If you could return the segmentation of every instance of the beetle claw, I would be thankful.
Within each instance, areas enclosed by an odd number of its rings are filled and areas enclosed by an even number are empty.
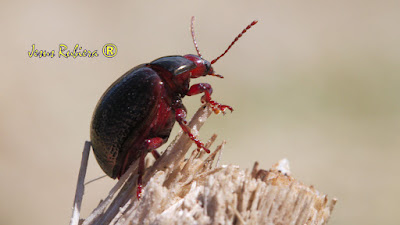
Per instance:
[[[140,200],[140,199],[142,196],[142,185],[140,184],[138,185],[137,186],[137,191],[136,195],[138,200]]]
[[[204,147],[200,148],[198,148],[198,150],[199,152],[202,148],[206,153],[210,153],[211,152],[208,148]]]
[[[218,114],[222,112],[224,116],[226,114],[226,110],[228,109],[232,112],[233,112],[233,108],[230,106],[226,105],[222,105],[212,100],[209,101],[210,105],[210,106],[215,114]]]

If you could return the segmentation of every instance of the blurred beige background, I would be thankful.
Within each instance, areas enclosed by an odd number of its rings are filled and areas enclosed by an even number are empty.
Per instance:
[[[257,159],[265,169],[284,157],[289,158],[294,176],[339,200],[329,224],[398,224],[400,179],[399,151],[400,143],[400,54],[400,1],[185,1],[130,1],[115,3],[108,1],[93,1],[81,3],[24,1],[20,2],[1,2],[0,107],[0,224],[67,224],[69,220],[84,141],[88,139],[90,119],[97,100],[112,82],[133,66],[167,55],[195,53],[189,31],[190,17],[195,14],[197,39],[204,57],[210,60],[220,54],[243,28],[254,19],[261,21],[241,39],[224,58],[214,65],[215,71],[225,76],[223,80],[211,77],[192,80],[192,83],[209,82],[214,86],[214,99],[234,107],[234,113],[225,115],[213,115],[199,135],[205,142],[213,132],[219,134],[219,141],[226,139],[228,143],[223,153],[223,163],[236,164],[249,169]],[[28,52],[35,43],[38,49],[55,50],[61,42],[72,48],[77,43],[85,49],[100,51],[98,58],[28,58]],[[105,195],[115,181],[107,178],[87,186],[82,212],[85,217]],[[118,55],[110,59],[101,55],[102,46],[110,42],[118,45]],[[91,154],[87,180],[103,175]],[[200,96],[184,98],[190,115],[199,107]],[[175,127],[172,136],[179,130]]]

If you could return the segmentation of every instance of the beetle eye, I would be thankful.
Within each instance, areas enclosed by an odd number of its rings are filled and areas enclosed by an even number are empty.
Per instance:
[[[211,63],[205,60],[204,59],[205,70],[206,68],[206,73],[204,74],[210,74],[211,71],[212,73],[211,69],[212,71],[211,64]]]

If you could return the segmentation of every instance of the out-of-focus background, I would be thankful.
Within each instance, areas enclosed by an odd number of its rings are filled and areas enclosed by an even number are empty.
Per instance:
[[[215,71],[223,75],[225,79],[210,77],[194,79],[191,83],[210,82],[214,89],[213,99],[234,107],[235,111],[226,115],[212,115],[199,134],[204,142],[214,133],[219,134],[218,141],[227,140],[222,160],[224,164],[236,164],[244,168],[251,168],[256,159],[265,169],[285,157],[289,159],[294,177],[339,200],[329,224],[398,224],[400,179],[400,54],[400,1],[207,1],[130,1],[114,3],[109,1],[71,2],[3,1],[0,8],[1,27],[0,84],[0,224],[65,224],[69,222],[84,141],[88,139],[91,116],[98,99],[110,84],[133,66],[167,55],[195,53],[189,30],[191,15],[197,16],[195,26],[199,47],[205,58],[211,60],[223,52],[237,34],[254,19],[261,21],[241,39],[226,56],[214,65]],[[85,217],[108,192],[115,181],[105,178],[87,186],[84,198],[82,212]],[[78,43],[83,49],[98,50],[99,58],[58,58],[57,51],[61,42],[71,49]],[[56,50],[55,58],[28,57],[33,44],[40,50]],[[92,154],[89,160],[87,180],[103,175]],[[105,58],[100,51],[105,43],[114,43],[118,48],[118,54],[113,58]],[[184,98],[190,116],[200,106],[200,96]],[[172,137],[179,131],[175,126]]]

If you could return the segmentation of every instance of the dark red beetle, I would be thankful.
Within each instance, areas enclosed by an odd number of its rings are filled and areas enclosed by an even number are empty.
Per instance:
[[[118,178],[124,174],[132,162],[139,159],[137,196],[140,197],[142,177],[144,170],[144,160],[147,153],[151,152],[157,160],[159,153],[155,150],[168,140],[173,126],[176,120],[186,134],[195,142],[199,149],[203,149],[208,153],[210,152],[190,131],[186,124],[186,111],[181,99],[185,96],[190,96],[203,93],[202,101],[210,104],[215,113],[223,112],[227,109],[232,110],[230,106],[219,104],[211,99],[212,87],[207,83],[201,83],[193,85],[189,88],[190,79],[208,75],[223,77],[215,73],[211,65],[227,53],[234,43],[249,29],[258,22],[254,21],[243,30],[220,56],[210,62],[204,60],[198,49],[194,33],[193,24],[194,18],[193,16],[191,26],[193,41],[198,55],[170,56],[162,57],[151,62],[139,65],[131,69],[118,79],[108,88],[100,99],[95,109],[92,120],[90,133],[92,146],[98,163],[105,173],[112,178]]]

